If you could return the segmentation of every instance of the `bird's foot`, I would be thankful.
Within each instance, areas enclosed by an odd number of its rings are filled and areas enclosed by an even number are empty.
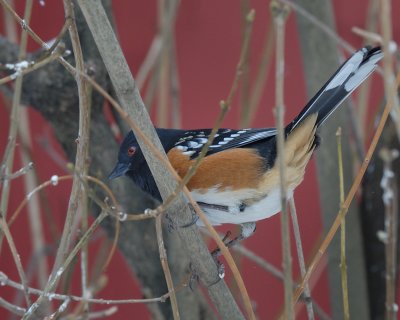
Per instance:
[[[191,221],[189,223],[179,226],[182,228],[186,228],[191,226],[195,224],[196,224],[199,219],[199,217],[195,211],[192,205],[189,202],[189,206],[191,211],[192,216],[191,217]]]

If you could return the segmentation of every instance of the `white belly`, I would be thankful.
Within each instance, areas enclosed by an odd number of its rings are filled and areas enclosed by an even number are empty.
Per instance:
[[[239,208],[241,203],[253,198],[258,197],[256,189],[247,189],[238,191],[228,190],[220,191],[215,187],[204,193],[198,192],[198,190],[193,190],[191,193],[196,201],[212,205],[225,206],[229,209],[227,210],[219,210],[215,208],[204,207],[203,210],[209,221],[212,225],[218,225],[227,223],[232,224],[239,224],[248,222],[252,222],[268,218],[281,211],[280,189],[275,189],[269,192],[267,196],[260,198],[259,201],[253,203],[245,207],[241,212]],[[288,198],[292,196],[293,192],[292,190],[287,193]],[[197,220],[197,224],[203,226],[201,220]]]

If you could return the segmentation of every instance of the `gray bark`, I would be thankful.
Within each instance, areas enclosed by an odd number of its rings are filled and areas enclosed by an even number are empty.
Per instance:
[[[345,102],[324,125],[319,132],[322,139],[321,147],[316,151],[318,177],[320,192],[321,210],[323,217],[324,230],[328,231],[337,214],[339,207],[339,187],[336,133],[338,126],[342,127],[343,141],[343,154],[345,185],[345,192],[349,190],[352,180],[352,155],[348,144],[349,130],[349,105]],[[310,97],[320,88],[339,65],[339,52],[337,46],[320,30],[299,14],[297,20],[300,36],[307,90]],[[369,319],[368,302],[363,247],[358,208],[353,204],[350,208],[346,218],[346,245],[350,314],[351,319]],[[343,318],[342,294],[340,268],[340,237],[336,235],[328,250],[328,265],[331,303],[334,320]],[[331,2],[327,0],[302,0],[297,3],[334,30],[334,17]]]

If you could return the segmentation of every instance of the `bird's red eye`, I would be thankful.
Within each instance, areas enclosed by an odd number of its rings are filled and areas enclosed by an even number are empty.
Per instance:
[[[132,157],[135,153],[136,152],[136,148],[134,146],[130,146],[132,147],[129,147],[127,152],[129,157]]]

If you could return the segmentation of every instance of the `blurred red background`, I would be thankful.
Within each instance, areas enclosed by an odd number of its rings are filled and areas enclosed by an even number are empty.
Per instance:
[[[182,123],[183,128],[202,127],[212,127],[219,112],[219,101],[226,97],[234,76],[241,44],[240,3],[227,0],[214,1],[182,1],[178,10],[176,33],[177,58],[181,89]],[[123,50],[134,75],[138,70],[157,31],[157,1],[138,1],[120,0],[113,2],[116,24]],[[322,235],[322,224],[319,209],[319,201],[314,160],[308,168],[304,182],[295,193],[306,260],[311,258]],[[301,109],[307,100],[295,16],[293,12],[288,19],[285,58],[285,86],[286,122],[290,121]],[[242,272],[245,283],[260,319],[274,318],[281,310],[283,302],[283,287],[281,282],[268,274],[255,264],[244,259]],[[280,219],[278,215],[257,224],[257,234],[244,242],[247,246],[276,266],[281,267],[281,254]],[[51,137],[51,128],[38,113],[29,108],[33,144],[32,157],[41,182],[48,180],[53,174],[64,175],[63,169],[53,161],[39,142],[44,137]],[[338,35],[357,48],[362,46],[362,40],[350,32],[353,26],[364,27],[367,7],[365,0],[353,1],[336,0],[334,4]],[[109,284],[99,293],[100,297],[117,299],[141,297],[139,286],[120,255],[116,254],[108,270]],[[57,35],[64,21],[62,3],[58,1],[46,1],[43,7],[36,1],[34,7],[31,26],[44,40],[49,40]],[[251,1],[251,6],[257,10],[251,43],[251,60],[253,75],[261,54],[262,47],[269,19],[269,1]],[[274,126],[272,111],[274,104],[274,68],[269,71],[268,80],[253,127]],[[46,190],[52,214],[61,229],[68,202],[70,187],[69,183],[64,183]],[[11,229],[24,266],[28,263],[32,248],[28,242],[29,236],[28,219],[23,213]],[[312,278],[312,296],[326,312],[330,312],[328,283],[323,261]],[[118,305],[119,311],[110,319],[149,318],[145,305]],[[6,243],[4,243],[0,267],[11,279],[18,280],[18,275]],[[12,184],[9,212],[13,212],[25,196],[24,186],[21,179],[15,179]],[[3,105],[0,109],[0,155],[4,150],[7,140],[9,120],[6,109]],[[239,99],[236,99],[224,123],[224,127],[239,127]],[[12,290],[1,288],[1,297],[12,302]],[[383,93],[375,91],[370,106],[376,106]],[[293,250],[294,274],[296,279],[300,276],[296,256]],[[17,12],[22,15],[25,1],[17,1]],[[95,240],[91,245],[91,256],[95,254],[99,243]],[[74,284],[74,292],[79,295],[79,276]],[[6,312],[0,308],[0,318],[6,318]],[[51,241],[50,232],[46,229],[46,241]],[[51,138],[52,144],[62,154],[55,141]],[[14,169],[20,168],[20,162],[17,158]],[[29,49],[34,51],[36,47],[31,41]],[[299,318],[305,318],[303,309]],[[114,165],[110,163],[110,171]]]

